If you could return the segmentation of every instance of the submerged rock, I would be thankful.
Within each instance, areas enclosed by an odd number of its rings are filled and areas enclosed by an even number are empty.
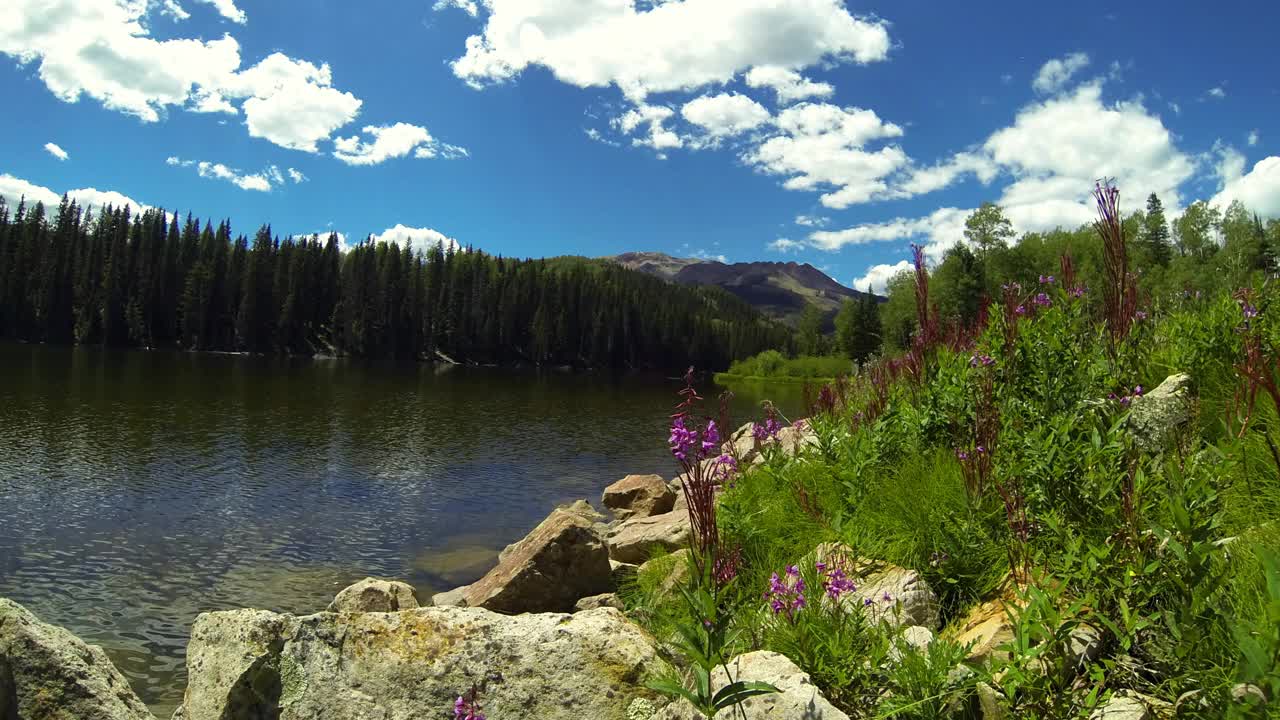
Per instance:
[[[647,517],[662,514],[671,511],[675,500],[675,494],[660,475],[634,475],[628,475],[607,487],[603,492],[601,499],[602,505],[612,510],[615,518],[624,520],[634,517]]]
[[[570,612],[578,599],[614,590],[608,551],[590,519],[576,512],[557,509],[522,540],[508,548],[496,567],[479,580],[467,587],[463,594],[466,605],[507,613],[538,612]]]
[[[631,519],[617,525],[606,537],[609,557],[617,561],[635,564],[644,563],[655,546],[669,552],[688,546],[691,528],[687,511],[673,511],[661,515]]]
[[[391,612],[415,608],[419,606],[414,589],[406,583],[368,577],[339,592],[328,608],[328,612]]]
[[[735,680],[768,682],[782,692],[749,698],[741,704],[747,720],[848,720],[848,716],[834,706],[820,693],[807,674],[785,656],[771,651],[756,651],[739,656],[729,663]],[[658,720],[698,720],[703,717],[686,701],[682,700],[661,709],[654,717]],[[724,668],[717,668],[712,675],[712,688],[718,689],[729,683]],[[735,717],[742,717],[736,713],[728,713]]]
[[[0,718],[7,720],[155,720],[100,647],[88,644],[63,628],[41,622],[37,617],[15,602],[0,597]]]
[[[483,710],[490,717],[625,719],[628,704],[636,697],[657,698],[643,683],[669,671],[649,637],[611,607],[572,614],[530,614],[508,617],[477,608],[420,608],[396,613],[320,614],[302,617],[252,610],[205,613],[196,619],[187,656],[189,683],[179,716],[185,720],[222,720],[226,718],[277,718],[281,720],[329,720],[335,718],[417,719],[449,716],[456,697],[474,684],[480,687]]]

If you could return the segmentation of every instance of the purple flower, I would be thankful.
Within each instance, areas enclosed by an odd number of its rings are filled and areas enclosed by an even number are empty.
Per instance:
[[[827,567],[826,563],[819,561],[815,562],[815,568],[818,572],[823,573],[825,572]]]
[[[1050,275],[1040,275],[1039,280],[1040,284],[1054,284],[1055,280],[1054,276]]]
[[[1144,311],[1138,310],[1140,311],[1136,311],[1134,316],[1135,320],[1140,321],[1147,320],[1148,314]]]
[[[991,356],[984,354],[975,354],[971,357],[970,364],[971,367],[979,367],[977,366],[988,367],[994,365],[996,361]]]
[[[882,596],[883,601],[887,603],[889,602],[893,602],[892,596],[886,590]]]
[[[1025,305],[1018,305],[1015,310],[1015,315],[1022,316],[1026,314],[1026,309]]]
[[[956,450],[956,455],[959,460],[963,462],[968,460],[970,456],[966,451],[959,449]]]
[[[798,577],[799,575],[798,567],[794,565],[786,567],[786,575],[793,577]]]
[[[1257,317],[1259,313],[1258,309],[1246,302],[1242,304],[1242,312],[1245,319],[1251,319]]]
[[[1037,294],[1033,300],[1033,303],[1041,307],[1048,307],[1052,305],[1052,301],[1046,293],[1041,292]]]
[[[1087,288],[1083,286],[1077,286],[1070,289],[1069,293],[1072,297],[1078,299],[1083,297],[1087,293]]]
[[[872,599],[870,598],[865,598],[863,602],[864,606],[867,607],[871,607],[874,603]]]
[[[978,445],[975,449],[976,453],[979,454],[983,454],[987,451],[983,445]]]
[[[1144,391],[1141,385],[1139,385],[1134,388],[1133,395],[1138,396],[1142,396]]]

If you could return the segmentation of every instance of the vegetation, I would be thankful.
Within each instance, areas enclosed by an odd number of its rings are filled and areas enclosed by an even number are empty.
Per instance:
[[[854,367],[848,358],[832,356],[813,356],[803,355],[788,359],[783,353],[771,349],[731,364],[728,371],[716,374],[717,380],[762,380],[803,382],[826,381],[850,374]]]
[[[151,209],[132,216],[129,209],[107,207],[95,214],[65,199],[51,219],[42,205],[20,205],[12,215],[0,198],[0,338],[34,342],[299,354],[330,352],[370,358],[429,358],[439,352],[462,361],[682,369],[690,363],[716,368],[768,348],[789,347],[791,333],[720,289],[674,285],[615,265],[577,258],[515,260],[437,246],[424,253],[392,243],[365,241],[344,252],[336,235],[278,239],[266,225],[252,239],[233,237],[229,220],[216,225]]]
[[[1148,265],[1136,273],[1130,258],[1159,258],[1160,234],[1120,216],[1113,187],[1098,187],[1100,217],[1091,239],[1075,233],[1023,239],[1025,258],[1037,258],[1050,247],[1072,251],[1024,268],[1031,280],[1008,282],[967,326],[937,308],[950,294],[934,286],[920,254],[909,284],[917,311],[902,354],[873,362],[818,392],[804,427],[781,432],[812,432],[812,447],[785,453],[774,414],[753,428],[753,464],[735,442],[718,458],[724,416],[698,430],[683,403],[672,436],[673,453],[701,447],[708,469],[682,476],[695,531],[684,595],[700,593],[701,604],[683,600],[669,586],[670,562],[647,565],[624,595],[629,611],[661,639],[698,637],[704,651],[691,664],[763,648],[783,653],[808,673],[824,695],[853,718],[977,718],[979,686],[1013,718],[1087,718],[1119,692],[1137,691],[1190,718],[1280,717],[1280,349],[1280,288],[1258,270],[1257,225],[1215,252],[1189,249],[1183,238],[1165,276]],[[938,595],[942,630],[926,647],[890,622],[900,598],[861,596],[858,586],[878,562],[915,569]],[[1010,639],[980,662],[958,638],[965,619],[985,602],[1006,614]],[[1237,288],[1161,293],[1195,264],[1221,261],[1236,268]],[[1176,372],[1190,375],[1190,393],[1154,397],[1151,389]],[[1078,633],[1088,628],[1101,639],[1095,653],[1077,652]],[[993,265],[1008,250],[995,243],[982,250]]]

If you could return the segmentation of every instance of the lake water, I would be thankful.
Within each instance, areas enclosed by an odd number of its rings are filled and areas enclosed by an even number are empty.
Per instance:
[[[185,684],[184,651],[191,622],[202,611],[248,606],[303,614],[322,610],[342,586],[367,575],[396,577],[415,585],[421,599],[480,577],[496,561],[497,550],[524,535],[557,504],[586,496],[596,505],[602,488],[629,472],[674,475],[664,432],[679,383],[662,377],[420,365],[371,365],[348,361],[0,345],[0,593],[105,649],[139,694],[164,719],[180,701]],[[735,389],[733,417],[741,423],[755,414],[766,388],[748,386]],[[801,389],[782,385],[766,392],[788,414],[799,410]]]

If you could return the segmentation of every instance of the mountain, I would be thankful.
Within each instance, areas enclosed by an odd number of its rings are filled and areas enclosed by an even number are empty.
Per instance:
[[[845,299],[859,299],[866,294],[842,285],[808,263],[776,262],[725,263],[688,258],[676,258],[659,252],[629,252],[608,259],[625,267],[654,275],[678,284],[718,286],[737,296],[766,314],[794,325],[807,304],[815,304],[830,321]]]

